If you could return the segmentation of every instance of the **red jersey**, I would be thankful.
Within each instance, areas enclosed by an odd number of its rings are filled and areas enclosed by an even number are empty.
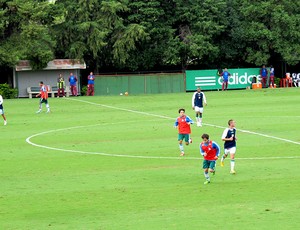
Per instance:
[[[185,116],[179,117],[178,117],[175,123],[176,127],[177,125],[178,127],[179,134],[190,134],[191,132],[190,124],[188,124],[192,122],[192,120],[190,118],[184,115]]]
[[[47,86],[43,85],[42,85],[40,89],[40,95],[42,99],[48,99],[48,91]]]
[[[211,141],[210,140],[208,145],[205,145],[205,142],[202,142],[200,146],[200,147],[202,151],[200,152],[204,152],[208,154],[205,156],[204,157],[205,160],[215,160],[215,157],[219,155],[219,150],[217,145]]]

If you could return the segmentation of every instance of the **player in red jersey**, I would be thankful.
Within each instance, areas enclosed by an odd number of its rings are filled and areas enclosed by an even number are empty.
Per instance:
[[[176,120],[174,126],[175,128],[178,127],[178,136],[179,148],[181,153],[180,156],[184,156],[185,152],[184,154],[183,140],[185,140],[185,144],[188,145],[190,144],[188,143],[192,143],[192,138],[191,140],[190,135],[191,131],[190,124],[193,124],[193,122],[190,118],[190,117],[185,115],[185,109],[182,108],[178,111],[180,115]]]
[[[210,183],[210,179],[209,172],[213,174],[214,176],[215,172],[216,160],[217,160],[220,153],[220,148],[218,144],[216,142],[209,140],[209,135],[207,134],[203,134],[201,137],[203,141],[200,145],[200,152],[203,157],[204,157],[203,164],[204,174],[206,181],[203,183],[206,184]]]
[[[40,113],[42,110],[42,103],[45,103],[46,104],[47,112],[48,114],[50,111],[50,107],[48,101],[48,92],[47,85],[46,87],[42,81],[40,83],[40,93],[36,95],[36,97],[40,97],[39,106],[39,110],[35,113]]]

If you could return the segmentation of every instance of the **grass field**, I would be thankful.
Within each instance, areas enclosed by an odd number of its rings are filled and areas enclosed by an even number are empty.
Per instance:
[[[52,113],[34,114],[38,106],[38,99],[23,99],[5,100],[4,105],[8,123],[7,127],[0,125],[1,139],[0,166],[0,229],[97,229],[101,230],[120,229],[244,229],[300,229],[300,92],[299,88],[287,88],[283,89],[245,90],[221,92],[205,92],[209,105],[204,109],[203,127],[192,126],[193,143],[185,148],[186,156],[181,159],[177,141],[177,130],[172,127],[180,109],[185,107],[187,115],[194,119],[194,113],[191,107],[192,93],[128,96],[110,96],[59,98],[49,98]],[[229,160],[225,160],[225,167],[217,167],[217,172],[209,185],[203,185],[202,158],[199,152],[200,135],[207,133],[222,146],[221,135],[230,117],[237,121],[237,132],[236,175],[229,175]]]

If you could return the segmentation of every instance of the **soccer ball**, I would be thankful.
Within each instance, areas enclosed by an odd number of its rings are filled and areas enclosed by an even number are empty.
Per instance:
[[[128,92],[123,93],[126,95],[124,96],[128,96]]]
[[[124,95],[122,94],[124,93],[120,93],[120,96]]]

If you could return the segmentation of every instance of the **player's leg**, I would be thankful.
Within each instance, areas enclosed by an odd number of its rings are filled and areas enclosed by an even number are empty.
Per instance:
[[[202,127],[202,119],[203,111],[203,107],[202,107],[200,108],[199,109],[199,126]]]
[[[214,175],[215,175],[215,171],[216,161],[209,161],[209,172],[213,174]]]
[[[210,177],[208,171],[209,166],[209,162],[207,160],[203,160],[203,167],[205,180],[204,184],[206,184],[210,183]]]
[[[236,147],[232,147],[234,148],[230,148],[230,172],[231,174],[235,174],[236,173],[235,170],[235,157]]]
[[[39,100],[39,110],[35,113],[40,113],[42,110],[42,104],[43,100],[41,97]]]
[[[184,156],[184,148],[182,143],[184,138],[184,135],[182,134],[178,134],[178,140],[180,152],[181,153],[180,156]]]
[[[189,143],[191,143],[190,135],[188,134],[184,134],[185,145],[189,145]]]
[[[47,110],[47,113],[51,112],[50,111],[50,107],[47,99],[46,98],[45,102]]]
[[[6,117],[4,113],[4,110],[2,109],[0,109],[0,113],[2,116],[4,121],[4,125],[8,124],[7,123]]]
[[[224,152],[221,158],[220,166],[221,164],[222,168],[224,165],[224,161],[226,158],[229,152],[228,149],[224,149]]]

